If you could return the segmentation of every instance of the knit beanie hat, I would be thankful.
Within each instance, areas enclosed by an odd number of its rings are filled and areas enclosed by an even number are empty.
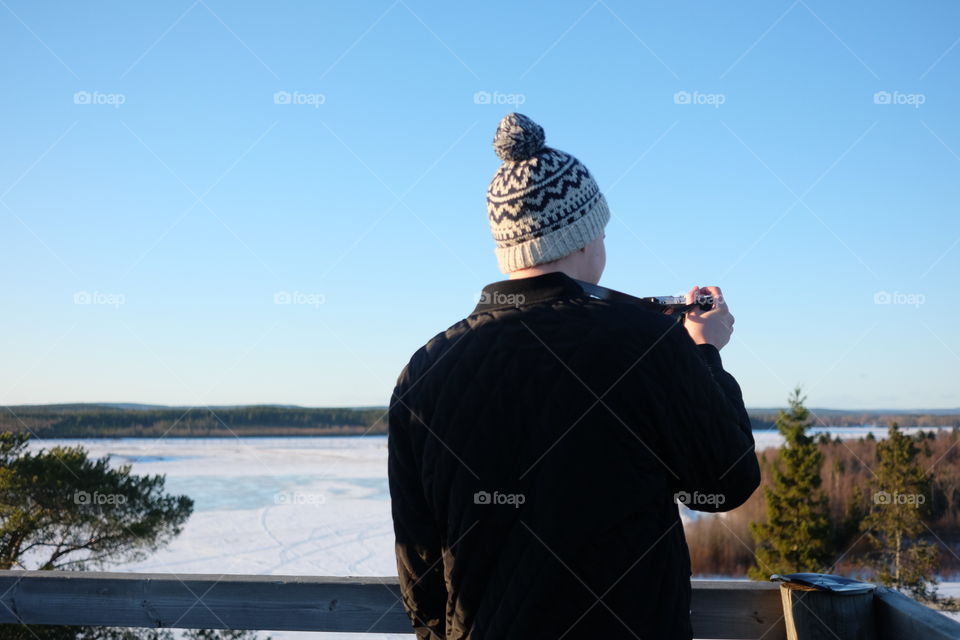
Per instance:
[[[487,208],[490,226],[496,245],[495,252],[501,272],[506,273],[559,259],[584,247],[601,235],[610,215],[606,200],[586,167],[570,154],[545,146],[544,129],[526,116],[518,113],[509,113],[499,123],[493,143],[494,149],[503,162],[491,181],[487,194]]]

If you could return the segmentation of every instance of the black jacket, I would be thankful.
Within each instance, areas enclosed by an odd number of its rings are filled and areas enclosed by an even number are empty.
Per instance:
[[[723,368],[716,347],[695,345],[682,325],[669,317],[626,303],[590,299],[573,279],[559,272],[540,276],[488,284],[474,313],[435,337],[415,353],[399,377],[389,408],[389,476],[399,575],[404,604],[419,638],[525,639],[594,638],[690,639],[690,563],[676,499],[700,511],[726,511],[743,503],[760,483],[750,424],[737,382]]]

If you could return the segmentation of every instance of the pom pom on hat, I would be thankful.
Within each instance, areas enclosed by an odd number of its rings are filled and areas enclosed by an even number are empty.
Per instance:
[[[529,159],[537,155],[544,149],[545,135],[543,128],[527,116],[517,113],[510,113],[505,116],[499,124],[494,138],[493,145],[497,155],[505,162],[517,162]]]

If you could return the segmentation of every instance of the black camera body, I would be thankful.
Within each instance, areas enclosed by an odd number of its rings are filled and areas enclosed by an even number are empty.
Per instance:
[[[713,296],[707,295],[700,295],[693,303],[687,304],[685,297],[665,296],[637,297],[618,291],[587,282],[576,280],[586,294],[593,298],[605,300],[626,302],[644,307],[656,312],[668,315],[682,322],[687,312],[696,309],[708,311],[714,308],[715,304]]]
[[[708,311],[714,308],[714,301],[713,296],[707,295],[699,295],[694,303],[688,304],[684,297],[670,296],[657,296],[641,298],[636,298],[640,301],[652,305],[657,305],[663,307],[665,313],[684,313],[694,308],[698,308],[704,311]]]

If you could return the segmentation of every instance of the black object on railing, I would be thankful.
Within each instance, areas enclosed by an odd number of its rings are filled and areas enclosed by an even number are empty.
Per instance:
[[[829,591],[835,593],[858,594],[871,592],[876,589],[876,585],[836,575],[815,573],[794,573],[783,576],[776,574],[772,575],[770,579],[774,581],[801,585],[824,591]]]
[[[960,640],[960,624],[894,590],[840,576],[814,573],[796,573],[781,576],[774,573],[770,580],[780,582],[787,640]]]

